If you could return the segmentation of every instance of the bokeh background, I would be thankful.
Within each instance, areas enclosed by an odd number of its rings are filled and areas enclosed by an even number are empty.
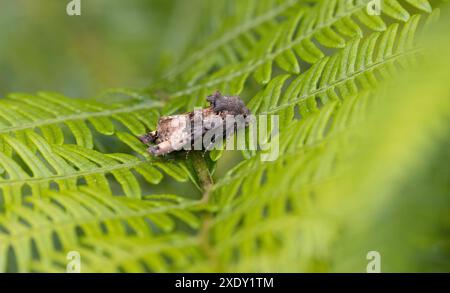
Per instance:
[[[157,81],[163,69],[175,63],[178,57],[184,53],[188,44],[196,40],[200,32],[205,34],[204,27],[199,26],[198,18],[204,8],[206,1],[192,0],[187,1],[179,0],[168,1],[164,0],[92,0],[82,1],[82,16],[67,16],[66,11],[67,0],[0,0],[0,96],[12,92],[34,92],[42,90],[59,92],[71,97],[89,97],[105,89],[119,87],[143,88]],[[167,32],[174,30],[179,32],[175,35]]]

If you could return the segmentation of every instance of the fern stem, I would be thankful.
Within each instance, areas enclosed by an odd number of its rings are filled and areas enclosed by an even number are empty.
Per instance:
[[[193,151],[189,154],[194,168],[203,190],[203,195],[200,201],[201,203],[206,204],[208,203],[210,198],[210,194],[214,186],[214,182],[208,167],[202,151]],[[210,267],[214,268],[214,271],[220,271],[220,264],[217,259],[217,254],[215,250],[212,245],[210,235],[213,221],[211,213],[206,213],[202,215],[203,222],[198,235],[199,245],[202,249],[207,259],[209,266]]]
[[[25,123],[21,123],[16,125],[8,126],[0,128],[0,133],[7,133],[19,131],[21,130],[32,129],[43,126],[61,123],[64,123],[68,121],[73,121],[86,120],[90,118],[107,117],[113,116],[114,114],[118,114],[127,113],[159,107],[163,107],[163,103],[156,101],[150,100],[137,104],[114,109],[104,109],[100,111],[86,112],[77,113],[62,115],[58,117],[46,119],[42,119]]]
[[[213,179],[210,172],[203,155],[200,151],[192,151],[190,154],[191,160],[196,173],[199,180],[200,181],[203,194],[201,201],[205,203],[209,201],[209,196],[214,184]]]

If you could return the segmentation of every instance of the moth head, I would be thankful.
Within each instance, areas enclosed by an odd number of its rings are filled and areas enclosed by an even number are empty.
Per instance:
[[[221,91],[217,90],[216,91],[215,93],[211,95],[206,98],[209,103],[214,106],[216,101],[217,100],[223,98],[223,95],[219,92]]]

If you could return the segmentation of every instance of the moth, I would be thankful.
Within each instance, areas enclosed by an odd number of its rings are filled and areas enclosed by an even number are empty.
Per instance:
[[[240,127],[249,125],[247,119],[250,114],[249,110],[239,96],[226,96],[217,91],[205,99],[210,103],[209,107],[197,109],[183,114],[160,117],[156,130],[150,132],[138,137],[140,141],[149,146],[147,151],[154,156],[158,156],[167,154],[184,149],[198,149],[209,150],[220,140],[227,137],[236,131]],[[235,118],[244,119],[246,123],[237,123],[235,119],[229,124],[230,118]]]

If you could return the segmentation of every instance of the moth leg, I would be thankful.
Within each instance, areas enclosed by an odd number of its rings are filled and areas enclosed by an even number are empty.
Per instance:
[[[158,136],[156,131],[153,131],[138,137],[140,141],[147,145],[154,144]]]
[[[147,152],[153,155],[157,155],[156,154],[158,151],[158,147],[156,146],[152,146],[154,145],[151,146],[147,148]]]

